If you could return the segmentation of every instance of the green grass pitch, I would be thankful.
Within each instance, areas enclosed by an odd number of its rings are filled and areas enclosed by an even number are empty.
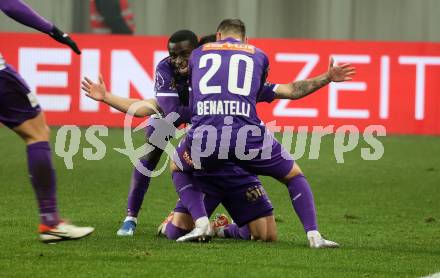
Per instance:
[[[312,250],[307,247],[304,232],[291,206],[286,188],[273,179],[261,177],[275,208],[279,238],[277,243],[248,242],[216,239],[207,244],[192,243],[179,244],[156,236],[156,227],[175,205],[176,197],[168,171],[159,177],[153,179],[140,215],[138,229],[134,238],[118,238],[115,233],[124,217],[128,188],[132,167],[127,158],[114,151],[112,147],[123,147],[123,133],[121,129],[109,129],[109,137],[101,137],[107,146],[106,156],[101,161],[87,161],[82,156],[82,150],[73,158],[74,170],[66,170],[62,159],[54,155],[57,171],[59,204],[62,216],[79,225],[90,225],[96,228],[95,234],[84,240],[60,243],[56,245],[44,245],[36,240],[38,219],[36,205],[26,169],[25,147],[17,136],[5,128],[0,128],[0,236],[0,277],[240,277],[417,277],[440,271],[440,137],[418,136],[390,136],[381,138],[386,152],[380,161],[363,161],[360,157],[360,146],[344,156],[345,164],[336,164],[333,153],[333,136],[324,136],[318,161],[303,158],[298,161],[310,182],[315,196],[321,233],[343,245],[339,250]],[[136,138],[137,144],[143,140],[140,132]],[[82,137],[82,147],[91,147]],[[53,139],[56,133],[55,127],[52,132]]]

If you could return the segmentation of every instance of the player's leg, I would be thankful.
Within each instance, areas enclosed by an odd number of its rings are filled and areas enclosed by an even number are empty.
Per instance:
[[[248,225],[252,240],[260,240],[268,242],[272,242],[277,240],[277,235],[275,219],[273,215],[262,217],[261,217],[255,220],[251,221]]]
[[[51,155],[51,149],[49,143],[49,129],[45,122],[43,112],[40,112],[35,118],[27,120],[13,129],[25,142],[27,146],[27,156],[29,176],[39,205],[40,217],[41,224],[52,227],[60,223],[60,219],[57,207],[56,188],[56,182],[55,171],[53,167]]]
[[[139,165],[133,169],[133,172],[131,177],[130,188],[128,195],[127,210],[127,214],[120,229],[117,231],[117,235],[122,236],[132,236],[136,230],[137,222],[137,217],[140,210],[146,193],[149,187],[150,181],[150,176],[146,175],[137,169],[146,169],[153,172],[160,160],[163,150],[158,148],[154,148],[154,150],[149,153],[139,161]],[[150,134],[152,133],[153,129],[152,125],[148,125],[146,129],[146,137],[147,143]],[[154,118],[149,119],[154,121]]]
[[[184,138],[176,149],[176,152],[170,164],[170,168],[174,185],[177,193],[182,203],[189,211],[195,223],[195,228],[189,233],[183,237],[179,238],[178,241],[191,241],[199,238],[204,239],[208,237],[211,232],[210,229],[209,220],[203,200],[203,193],[194,181],[192,173],[193,171],[193,167],[187,147],[185,138]],[[183,169],[180,169],[174,161],[179,161]]]
[[[165,234],[168,239],[172,240],[176,240],[181,237],[189,233],[194,227],[194,222],[190,214],[176,211],[174,211],[172,219],[166,226],[165,229]]]
[[[52,243],[64,240],[75,239],[79,239],[92,233],[94,229],[90,227],[79,227],[63,222],[60,217],[58,211],[56,193],[56,182],[55,171],[52,163],[51,148],[49,144],[49,130],[45,122],[43,111],[34,118],[26,121],[13,129],[27,143],[27,150],[28,170],[39,207],[39,211],[41,224],[39,225],[40,239],[46,243]]]
[[[256,176],[250,175],[246,177],[241,176],[242,185],[232,188],[225,188],[227,192],[222,203],[236,223],[229,224],[218,229],[215,229],[217,236],[226,238],[230,238],[246,240],[255,239],[253,240],[276,241],[276,226],[272,211],[273,207],[264,189]]]
[[[232,223],[227,225],[218,231],[217,233],[219,237],[238,239],[247,240],[259,240],[268,242],[272,242],[277,240],[277,235],[275,219],[273,215],[258,218],[241,227],[239,227],[237,223]]]
[[[171,212],[159,226],[158,229],[158,235],[162,235],[166,236],[169,240],[175,240],[180,237],[190,232],[194,227],[194,222],[189,212],[185,207],[180,200],[178,200],[175,207]]]
[[[175,240],[189,233],[194,227],[194,221],[190,214],[188,210],[179,199],[175,208],[171,214],[171,218],[167,218],[167,220],[162,224],[160,228],[160,232],[166,235],[168,239]],[[220,200],[216,194],[209,195],[205,193],[203,200],[209,217],[218,206],[220,202]]]
[[[297,163],[295,163],[287,175],[280,180],[285,183],[288,189],[292,205],[302,224],[306,233],[311,248],[330,248],[339,247],[339,245],[335,242],[324,239],[318,231],[317,219],[315,205],[312,190],[306,178],[303,174]]]
[[[70,239],[75,239],[83,237],[91,233],[94,229],[89,227],[83,228],[78,227],[68,224],[62,222],[58,213],[56,194],[56,182],[55,173],[52,162],[51,152],[51,148],[49,144],[49,130],[44,117],[34,95],[30,93],[28,87],[24,81],[15,70],[9,67],[0,71],[0,121],[15,132],[23,139],[27,146],[27,157],[29,174],[39,207],[40,221],[40,237],[43,242],[52,242]]]
[[[323,239],[318,231],[316,212],[313,196],[310,186],[297,164],[290,157],[290,155],[277,140],[273,138],[272,144],[267,147],[271,148],[270,158],[256,159],[245,161],[236,161],[249,171],[253,173],[264,175],[271,176],[281,181],[287,186],[293,207],[301,222],[302,223],[311,247],[316,248],[339,247],[337,243]]]

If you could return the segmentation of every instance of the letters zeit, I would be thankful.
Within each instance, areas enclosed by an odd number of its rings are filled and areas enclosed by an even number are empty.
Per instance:
[[[154,79],[142,65],[130,50],[122,49],[112,50],[110,54],[110,70],[103,69],[101,65],[103,58],[99,49],[83,49],[82,54],[79,58],[79,74],[78,85],[72,86],[69,75],[72,71],[68,72],[67,67],[72,65],[72,54],[70,50],[65,48],[52,48],[20,47],[19,51],[18,66],[20,72],[30,85],[32,91],[36,92],[41,105],[47,112],[65,112],[75,110],[83,112],[99,112],[100,108],[99,103],[90,100],[81,93],[79,83],[83,76],[88,76],[96,81],[100,72],[110,72],[106,79],[111,80],[108,85],[109,90],[122,97],[129,97],[131,88],[135,89],[141,98],[154,98]],[[408,56],[402,55],[397,57],[398,65],[414,67],[414,89],[408,89],[414,92],[414,119],[422,121],[425,117],[425,75],[430,66],[440,65],[440,57],[422,56]],[[367,91],[367,83],[358,78],[353,81],[340,83],[333,83],[329,84],[328,113],[328,118],[366,119],[370,118],[372,113],[367,109],[345,109],[338,107],[338,96],[341,91]],[[309,78],[319,61],[326,61],[327,57],[322,57],[318,54],[302,53],[283,53],[275,53],[274,63],[299,63],[304,65],[296,76],[296,80]],[[389,118],[390,66],[390,56],[384,55],[379,58],[379,72],[380,84],[378,106],[380,120]],[[296,108],[288,107],[288,100],[281,100],[274,107],[273,116],[294,117],[304,117],[317,118],[319,111],[315,108]],[[334,54],[333,56],[337,63],[370,64],[372,59],[370,55],[354,55]],[[153,51],[153,66],[155,67],[160,60],[167,56],[167,52],[162,50]],[[46,88],[59,89],[65,93],[54,93],[48,94],[38,93],[38,88]],[[66,66],[66,70],[62,70],[58,66],[56,70],[39,70],[40,65]],[[73,98],[79,98],[78,107],[71,107],[74,105]],[[113,108],[111,113],[118,113]]]

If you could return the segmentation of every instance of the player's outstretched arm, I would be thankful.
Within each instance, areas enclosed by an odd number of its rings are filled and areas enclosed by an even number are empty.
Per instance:
[[[74,41],[65,33],[60,30],[52,23],[41,16],[25,3],[20,0],[0,0],[0,10],[4,12],[8,16],[20,23],[27,26],[49,35],[54,39],[70,47],[76,54],[81,54],[81,52]]]
[[[355,68],[349,63],[340,65],[335,67],[333,58],[330,58],[329,67],[327,73],[320,75],[316,77],[304,80],[297,81],[287,84],[281,84],[275,88],[275,98],[280,99],[299,99],[304,97],[312,93],[325,86],[331,82],[342,82],[352,80],[352,77],[355,73]]]
[[[160,109],[155,99],[149,99],[145,100],[129,98],[120,97],[111,93],[107,91],[106,86],[101,75],[99,77],[99,82],[95,83],[85,76],[84,80],[82,82],[82,89],[88,97],[96,101],[99,101],[105,103],[121,112],[130,114],[136,117],[143,117],[152,115],[157,113]],[[136,112],[129,109],[135,103],[137,107]]]

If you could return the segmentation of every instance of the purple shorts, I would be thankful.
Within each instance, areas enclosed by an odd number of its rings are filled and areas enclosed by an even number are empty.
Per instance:
[[[25,81],[20,76],[9,64],[4,70],[0,70],[0,122],[12,129],[18,126],[27,120],[34,118],[42,111],[36,99],[35,94],[31,93],[29,88]]]
[[[216,169],[221,169],[227,163],[231,162],[253,174],[268,176],[278,179],[284,178],[290,171],[294,165],[294,161],[282,145],[274,138],[271,145],[268,146],[269,154],[262,157],[261,153],[256,158],[248,160],[242,160],[234,156],[230,155],[228,160],[220,160],[217,155],[214,155],[200,159],[201,166],[202,170],[195,170],[191,154],[191,146],[186,137],[179,144],[173,157],[174,162],[180,161],[180,163],[176,163],[179,167],[179,164],[182,166],[182,171],[195,173],[204,172],[208,173]],[[230,152],[233,152],[233,148]]]
[[[264,189],[256,176],[250,175],[213,175],[207,176],[201,176],[195,177],[196,184],[201,188],[205,195],[204,200],[206,210],[209,217],[210,217],[219,204],[222,204],[239,227],[243,226],[256,219],[263,217],[272,215],[273,207]],[[174,211],[189,214],[188,211],[179,200]]]

